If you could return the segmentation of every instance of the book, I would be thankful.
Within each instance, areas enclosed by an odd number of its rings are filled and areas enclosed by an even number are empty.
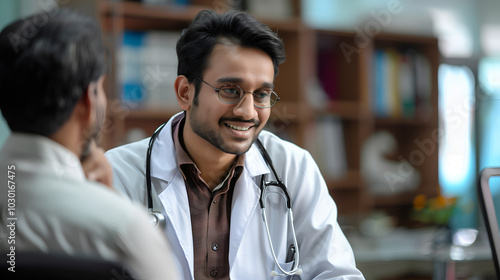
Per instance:
[[[121,100],[126,106],[135,107],[143,101],[145,96],[145,93],[142,87],[141,80],[140,65],[141,67],[140,55],[140,51],[143,45],[144,32],[124,31],[122,39],[122,44],[118,52],[118,80],[121,86]]]
[[[318,78],[321,85],[325,93],[329,100],[339,100],[338,83],[338,78],[337,63],[336,58],[334,54],[331,50],[327,49],[318,51],[317,65],[318,71]]]
[[[387,108],[388,102],[386,96],[387,91],[386,66],[387,61],[386,56],[386,52],[382,50],[378,49],[374,53],[374,61],[373,65],[374,69],[373,81],[374,85],[372,88],[372,109],[374,114],[378,117],[388,117],[389,113]]]
[[[399,66],[400,55],[393,49],[386,49],[386,56],[385,71],[386,87],[385,98],[387,114],[392,117],[401,117],[401,105],[399,87],[400,82],[398,72],[399,74]]]
[[[399,72],[398,76],[399,80],[399,84],[398,88],[400,96],[402,115],[403,118],[410,118],[414,117],[415,113],[415,95],[416,97],[415,88],[415,83],[412,68],[413,67],[412,62],[410,58],[407,54],[402,54],[400,57]]]
[[[431,68],[428,59],[422,54],[414,50],[398,50],[391,48],[385,49],[375,49],[373,59],[373,69],[374,73],[372,82],[371,107],[376,116],[382,118],[412,118],[427,119],[431,112],[431,101],[432,87]]]
[[[125,31],[123,35],[122,44],[118,52],[118,79],[121,86],[122,95],[122,102],[132,109],[141,108],[157,108],[161,109],[168,108],[178,108],[178,105],[174,89],[174,83],[177,76],[177,64],[176,45],[177,41],[180,36],[180,32],[149,31],[151,32]]]
[[[318,165],[324,177],[330,179],[338,179],[343,177],[347,171],[347,157],[346,159],[344,136],[342,122],[335,115],[326,115],[317,118],[314,124],[308,128],[306,139],[306,145],[308,150]]]

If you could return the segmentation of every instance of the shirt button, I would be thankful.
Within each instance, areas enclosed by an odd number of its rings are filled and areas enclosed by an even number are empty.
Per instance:
[[[213,200],[213,204],[216,204],[218,202],[215,200]]]
[[[218,245],[217,244],[213,244],[212,246],[212,250],[215,251],[219,250],[218,249]]]
[[[212,277],[216,277],[218,272],[217,270],[211,270],[210,274]]]

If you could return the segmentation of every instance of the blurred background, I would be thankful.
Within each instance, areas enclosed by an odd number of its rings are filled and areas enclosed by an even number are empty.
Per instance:
[[[181,31],[198,11],[206,8],[222,12],[228,9],[244,9],[267,24],[284,39],[288,60],[281,66],[275,89],[282,99],[273,110],[267,129],[311,152],[322,172],[339,210],[339,221],[352,245],[358,265],[368,279],[496,279],[487,238],[477,200],[476,185],[479,171],[485,167],[500,166],[500,80],[500,1],[490,0],[419,0],[144,0],[140,1],[4,0],[0,3],[0,28],[19,17],[36,12],[67,7],[92,15],[102,25],[103,37],[109,50],[106,86],[108,97],[108,116],[99,143],[107,149],[147,137],[162,123],[179,110],[172,87],[176,74],[175,45]],[[500,206],[500,181],[491,179],[490,183],[495,202]],[[10,132],[4,120],[0,118],[0,147]],[[33,22],[34,27],[44,22]]]

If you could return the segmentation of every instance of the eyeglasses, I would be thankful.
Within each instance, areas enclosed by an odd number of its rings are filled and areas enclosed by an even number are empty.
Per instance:
[[[280,99],[276,93],[271,89],[260,89],[256,91],[252,92],[245,92],[242,88],[237,85],[224,85],[219,88],[214,87],[202,79],[198,77],[194,77],[212,88],[218,93],[218,97],[221,102],[228,104],[234,104],[240,102],[246,93],[252,93],[254,101],[254,106],[258,108],[269,108],[275,105]]]

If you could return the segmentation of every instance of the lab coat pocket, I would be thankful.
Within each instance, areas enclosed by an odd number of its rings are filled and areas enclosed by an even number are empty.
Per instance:
[[[297,280],[301,279],[300,276],[296,275],[288,276],[290,275],[285,275],[283,276],[276,276],[273,278],[271,279],[276,280],[291,280],[289,279]],[[293,267],[294,262],[292,260],[291,262],[285,263],[279,263],[279,264],[284,271],[290,271]],[[277,265],[275,265],[274,271],[278,274],[283,274],[283,272],[279,269]]]

